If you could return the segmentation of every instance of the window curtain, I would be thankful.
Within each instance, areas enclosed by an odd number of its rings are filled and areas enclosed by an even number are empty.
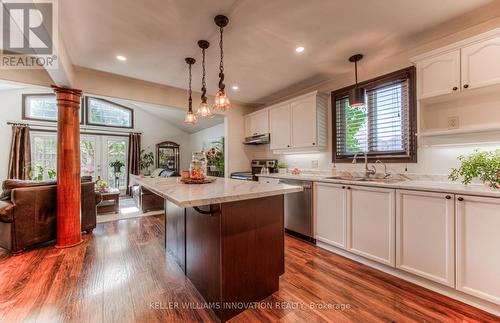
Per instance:
[[[127,179],[127,193],[131,194],[130,193],[130,188],[128,184],[130,181],[130,174],[136,175],[140,175],[140,162],[141,140],[141,134],[137,133],[130,133],[129,136],[128,162]]]
[[[30,135],[28,125],[12,125],[12,137],[10,153],[9,159],[8,178],[11,179],[18,179],[25,180],[29,179],[29,175],[31,164]]]

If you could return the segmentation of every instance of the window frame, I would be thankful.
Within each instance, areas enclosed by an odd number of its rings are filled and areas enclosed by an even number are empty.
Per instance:
[[[85,96],[84,99],[85,121],[86,126],[87,125],[99,127],[113,128],[122,129],[134,129],[134,109],[130,108],[114,102],[105,99],[89,96]],[[96,123],[90,122],[90,118],[89,99],[105,102],[105,103],[120,107],[121,109],[128,110],[130,113],[131,118],[131,122],[130,126],[123,126],[107,125]]]
[[[358,83],[358,86],[364,87],[365,89],[370,90],[404,78],[408,78],[408,111],[409,115],[408,144],[408,154],[405,152],[398,153],[390,152],[368,152],[367,154],[369,163],[378,160],[388,163],[417,163],[417,140],[416,136],[417,122],[416,78],[416,69],[414,65],[406,68],[390,73],[365,81]],[[349,154],[337,156],[337,118],[336,101],[346,97],[355,86],[354,84],[331,92],[332,133],[332,163],[348,163],[352,161],[354,154]]]
[[[38,121],[54,123],[57,123],[57,118],[56,116],[56,120],[45,119],[33,117],[29,116],[27,113],[28,110],[26,104],[26,99],[30,97],[41,97],[52,96],[56,98],[56,106],[57,104],[57,98],[55,93],[23,93],[22,96],[22,120]],[[80,125],[84,125],[84,111],[83,106],[81,103],[80,114]]]

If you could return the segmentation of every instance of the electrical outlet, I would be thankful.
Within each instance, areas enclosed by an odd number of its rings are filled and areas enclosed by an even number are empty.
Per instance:
[[[452,117],[448,117],[448,129],[455,129],[459,128],[459,117],[457,116],[450,116]]]
[[[312,168],[314,169],[319,167],[319,161],[317,160],[312,160],[311,163],[311,168]]]

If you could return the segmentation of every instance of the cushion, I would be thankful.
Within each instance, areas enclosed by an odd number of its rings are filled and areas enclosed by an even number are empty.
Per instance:
[[[7,201],[5,200],[10,200],[11,194],[12,189],[18,188],[44,186],[55,185],[58,183],[54,180],[44,181],[40,181],[22,180],[8,179],[3,182],[2,187],[2,195],[0,196],[0,200]]]
[[[150,177],[153,178],[157,177],[165,170],[161,168],[156,168],[158,169],[153,170],[151,173]]]

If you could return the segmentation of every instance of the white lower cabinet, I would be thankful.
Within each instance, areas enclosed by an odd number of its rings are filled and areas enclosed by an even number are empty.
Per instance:
[[[344,249],[346,248],[346,218],[347,214],[346,209],[346,187],[339,184],[315,183],[314,190],[314,209],[316,221],[316,240]]]
[[[500,198],[479,197],[456,195],[456,288],[461,291],[481,298],[500,305]]]
[[[395,266],[395,190],[391,189],[359,186],[348,186],[347,203],[347,250],[351,252],[393,267]]]
[[[396,190],[396,267],[400,269],[428,279],[455,288],[455,261],[454,252],[455,234],[454,213],[454,194],[402,190]]]

